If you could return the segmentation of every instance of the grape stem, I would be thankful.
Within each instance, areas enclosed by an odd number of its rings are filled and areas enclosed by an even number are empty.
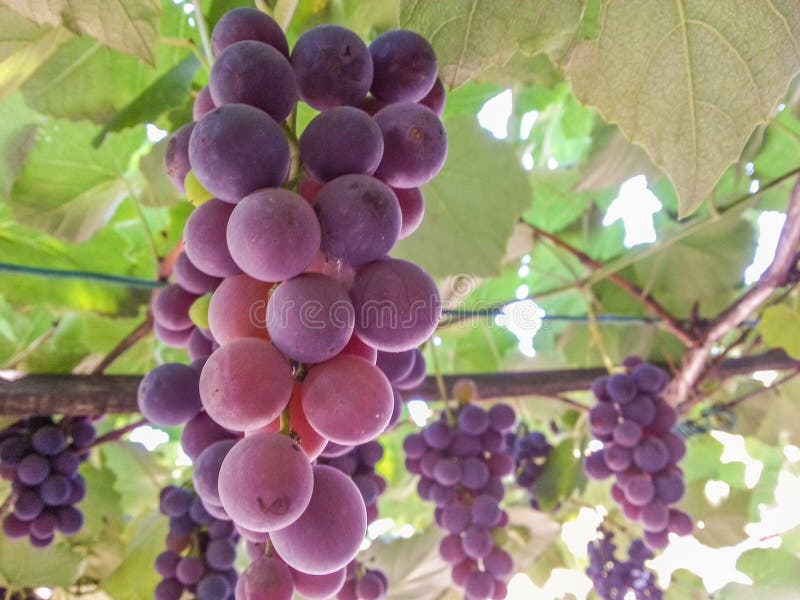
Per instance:
[[[194,12],[194,16],[197,26],[207,64],[209,68],[213,65],[214,59],[209,36],[208,27],[201,9],[199,0],[192,0],[192,4],[195,8]]]
[[[16,493],[12,490],[5,499],[0,507],[0,520],[4,518],[10,511],[16,498]]]
[[[113,348],[107,353],[95,367],[91,369],[90,374],[95,375],[101,374],[118,358],[138,342],[149,334],[153,326],[152,314],[148,313],[144,321],[135,328],[127,335]]]
[[[287,30],[290,24],[299,2],[299,0],[278,0],[273,11],[273,16],[275,20],[280,26],[283,31]]]
[[[110,431],[103,435],[96,438],[92,443],[92,444],[80,450],[77,454],[83,454],[88,453],[92,449],[106,443],[119,440],[125,435],[136,429],[149,423],[148,419],[140,419],[118,429]]]

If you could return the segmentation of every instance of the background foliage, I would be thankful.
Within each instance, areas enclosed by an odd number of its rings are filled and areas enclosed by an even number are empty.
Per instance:
[[[545,320],[528,353],[515,334],[490,319],[475,319],[440,329],[436,349],[442,371],[476,373],[616,364],[630,352],[672,365],[678,362],[685,348],[655,322],[602,320],[603,314],[644,318],[646,309],[607,280],[615,272],[649,293],[679,320],[712,318],[747,288],[742,275],[757,251],[759,218],[766,211],[783,211],[800,161],[800,105],[794,76],[800,69],[800,1],[788,0],[734,2],[621,0],[299,0],[266,9],[294,13],[288,32],[290,43],[311,26],[328,21],[347,25],[368,40],[384,29],[400,26],[418,31],[432,40],[449,93],[445,119],[451,147],[445,170],[424,190],[428,209],[423,227],[394,252],[424,266],[440,282],[449,309],[475,310],[531,297],[545,314],[565,318]],[[165,142],[158,137],[190,120],[193,96],[208,79],[194,5],[178,0],[2,1],[0,10],[0,259],[4,263],[157,280],[162,261],[176,244],[191,206],[171,189],[160,168]],[[795,598],[800,579],[800,515],[770,532],[769,510],[798,485],[800,449],[795,382],[768,389],[748,376],[709,386],[706,406],[752,394],[724,419],[697,406],[690,415],[706,425],[691,439],[685,465],[690,492],[681,507],[704,523],[695,536],[721,562],[735,563],[744,578],[706,582],[718,599]],[[146,598],[157,581],[151,563],[161,547],[165,526],[155,510],[159,486],[187,477],[186,464],[176,464],[178,431],[168,431],[169,440],[151,452],[127,440],[105,445],[82,470],[89,486],[85,530],[43,552],[0,538],[0,583],[13,587],[54,586],[54,598]],[[29,372],[86,373],[144,318],[150,290],[89,280],[44,278],[6,271],[0,277],[0,366]],[[538,488],[544,513],[527,509],[523,492],[514,493],[510,540],[520,571],[552,592],[559,569],[582,569],[586,556],[561,533],[595,515],[590,508],[609,505],[607,486],[586,483],[577,461],[587,439],[583,413],[551,398],[529,397],[514,402],[531,427],[545,427],[556,448]],[[380,468],[391,489],[380,503],[388,531],[367,550],[391,577],[391,598],[446,598],[447,573],[436,557],[430,507],[421,504],[402,465],[401,438],[414,426],[410,420],[384,441],[387,455]],[[663,207],[652,215],[657,241],[629,249],[623,220],[603,223],[624,182],[640,174]],[[777,346],[800,358],[800,318],[795,291],[769,306],[741,354]],[[146,336],[113,364],[107,373],[143,373],[157,363],[187,358]],[[505,135],[497,139],[479,125],[476,114],[505,89],[512,99]],[[685,560],[673,574],[667,598],[705,598],[707,590]],[[534,234],[534,228],[556,236],[601,264],[588,270],[570,253]],[[210,28],[225,10],[248,2],[205,0],[198,3]],[[736,459],[720,460],[734,442],[742,445]],[[123,426],[129,417],[108,417],[102,427]],[[707,430],[725,430],[740,437],[711,436]],[[710,483],[727,491],[720,496],[707,493]],[[569,396],[580,404],[590,400],[579,392]]]

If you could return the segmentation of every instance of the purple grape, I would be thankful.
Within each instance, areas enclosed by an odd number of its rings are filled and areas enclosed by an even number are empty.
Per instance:
[[[213,65],[209,78],[209,89],[214,103],[217,107],[229,104],[245,104],[261,109],[276,121],[283,121],[293,111],[297,98],[297,88],[294,72],[286,57],[273,47],[262,42],[246,40],[229,45],[217,58]]]
[[[406,30],[391,30],[380,35],[371,44],[369,48],[374,67],[374,75],[370,90],[375,97],[386,102],[414,102],[422,100],[431,90],[437,78],[438,66],[433,48],[425,38],[414,32]]]
[[[654,437],[648,437],[641,442],[633,451],[633,459],[637,466],[644,471],[650,473],[655,473],[666,467],[670,460],[668,447],[659,439]]]
[[[676,509],[669,509],[669,531],[670,531],[680,536],[685,536],[690,534],[693,529],[693,524],[691,518],[685,513]]]
[[[231,593],[231,585],[226,577],[217,573],[209,573],[198,582],[196,595],[198,600],[216,600],[228,598]]]
[[[231,567],[234,563],[236,558],[236,548],[234,544],[227,539],[217,539],[211,541],[206,549],[205,558],[207,563],[210,568],[221,571]]]
[[[173,276],[177,284],[185,290],[193,294],[202,295],[214,291],[221,282],[221,278],[210,276],[198,269],[191,261],[185,252],[179,255],[173,267]]]
[[[596,480],[603,480],[610,476],[613,472],[606,463],[605,458],[605,453],[601,451],[599,452],[595,452],[586,457],[584,464],[584,470],[587,476]]]
[[[495,476],[502,477],[513,474],[515,470],[515,464],[513,459],[511,456],[504,454],[492,454],[492,455],[487,462],[491,474]]]
[[[316,363],[332,358],[344,348],[353,333],[354,321],[354,308],[345,290],[336,280],[321,274],[307,273],[281,283],[274,291],[267,304],[267,327],[273,344],[288,357],[301,362]]]
[[[10,467],[17,467],[22,459],[30,451],[30,446],[24,438],[17,436],[12,436],[0,442],[0,459],[3,465]]]
[[[591,429],[593,435],[598,436],[605,436],[613,433],[614,429],[617,425],[619,419],[619,415],[615,406],[610,403],[600,403],[591,408],[589,412],[589,421]]]
[[[214,346],[213,342],[203,335],[200,329],[195,328],[189,337],[187,345],[187,349],[190,359],[194,361],[200,358],[206,358],[212,354]]]
[[[489,421],[490,427],[495,430],[502,433],[509,431],[513,428],[516,422],[516,415],[513,408],[506,404],[495,404],[488,410]]]
[[[67,445],[67,440],[63,432],[59,427],[53,426],[47,426],[39,429],[32,435],[32,445],[35,451],[46,456],[55,456],[64,450]]]
[[[384,154],[375,176],[393,187],[404,188],[418,187],[432,180],[444,165],[447,153],[447,136],[443,125],[434,112],[422,105],[407,102],[389,105],[376,113],[374,118],[381,130],[384,141]]]
[[[217,539],[230,537],[234,534],[234,524],[230,521],[224,521],[216,520],[209,524],[207,529],[210,539]]]
[[[408,458],[413,459],[420,459],[424,455],[427,448],[428,447],[422,434],[415,433],[406,437],[403,442],[403,448]]]
[[[29,540],[32,547],[37,548],[44,548],[49,546],[53,543],[54,539],[54,533],[48,536],[42,537],[36,537],[32,532]]]
[[[189,144],[189,156],[193,171],[199,182],[212,194],[221,200],[234,203],[257,189],[280,186],[288,175],[290,158],[288,143],[281,129],[271,117],[257,108],[242,104],[227,104],[211,111],[194,127]],[[203,267],[190,253],[190,258],[203,271]]]
[[[459,463],[447,458],[442,458],[437,461],[433,471],[434,479],[440,484],[444,486],[451,486],[456,484],[461,478],[461,469]]]
[[[29,534],[30,528],[29,522],[23,521],[15,516],[14,514],[8,514],[3,521],[3,532],[8,538],[15,539],[23,537]]]
[[[634,422],[635,421],[625,420],[616,426],[613,432],[613,439],[615,443],[628,448],[633,448],[637,446],[642,439],[643,433],[641,426]]]
[[[666,504],[658,500],[654,500],[641,508],[640,519],[645,531],[652,532],[656,532],[661,531],[667,528],[669,523],[669,509]]]
[[[211,199],[194,210],[189,217],[184,228],[185,252],[194,266],[203,273],[216,278],[225,277],[237,274],[241,271],[231,256],[227,246],[226,235],[227,224],[234,207],[227,203],[216,199]]]
[[[207,85],[200,89],[200,90],[195,98],[193,105],[193,120],[198,121],[208,113],[215,108],[214,102],[210,95],[210,91]]]
[[[151,304],[154,320],[166,328],[175,331],[183,330],[194,325],[189,315],[189,309],[198,296],[188,292],[176,284],[170,284],[158,291]]]
[[[59,506],[68,502],[72,492],[72,486],[68,478],[59,474],[55,474],[48,477],[40,486],[40,491],[41,497],[45,504],[49,506]]]
[[[453,440],[453,432],[445,422],[441,421],[435,421],[423,430],[422,437],[429,447],[440,450],[446,448]]]
[[[425,210],[425,201],[422,192],[417,188],[410,188],[406,189],[398,188],[392,188],[398,200],[402,215],[402,224],[399,239],[404,239],[408,237],[416,231],[424,218]]]
[[[371,441],[361,445],[356,448],[356,453],[363,464],[374,467],[382,458],[384,454],[383,448],[379,442],[375,441]]]
[[[40,484],[47,478],[50,473],[50,464],[47,459],[37,454],[29,454],[20,461],[17,467],[17,478],[23,484],[31,486],[35,486]]]
[[[607,402],[611,400],[611,399],[608,393],[607,385],[609,378],[608,376],[604,376],[594,380],[591,386],[591,390],[597,400],[603,402]]]
[[[413,349],[414,361],[411,370],[407,376],[393,384],[395,388],[401,390],[412,390],[419,386],[425,380],[426,372],[426,363],[422,353],[417,349]]]
[[[167,175],[175,188],[181,193],[185,192],[184,181],[191,167],[189,161],[188,151],[189,141],[192,131],[196,124],[192,122],[184,125],[172,134],[167,142],[164,158],[164,167]]]
[[[187,513],[178,517],[169,517],[169,525],[170,533],[182,538],[190,535],[195,528],[196,525],[189,515],[187,508]]]
[[[686,446],[684,440],[673,433],[666,433],[661,436],[661,439],[667,447],[670,456],[670,460],[673,464],[678,462],[686,455]]]
[[[677,421],[677,411],[662,399],[660,398],[655,401],[655,416],[653,420],[649,425],[650,429],[657,433],[665,433],[671,430],[675,425]]]
[[[380,129],[367,113],[354,107],[340,106],[326,110],[313,119],[302,133],[299,142],[301,159],[308,173],[315,179],[321,182],[330,181],[342,175],[353,174],[372,175],[380,163],[383,153],[383,137]]]
[[[23,521],[32,521],[40,515],[44,507],[44,505],[38,493],[29,489],[27,489],[18,494],[17,498],[14,504],[14,510],[13,514],[19,519]]]
[[[359,475],[354,477],[353,480],[360,492],[364,501],[365,505],[369,506],[375,503],[379,494],[377,485],[373,479],[368,476]]]
[[[624,418],[634,421],[643,427],[649,425],[655,417],[656,412],[654,403],[649,397],[642,395],[638,395],[633,401],[621,406],[620,411]]]
[[[436,506],[443,507],[455,501],[457,497],[457,494],[454,487],[446,487],[437,483],[433,483],[428,494],[428,499],[433,502]]]
[[[380,350],[397,352],[414,348],[426,340],[435,331],[441,316],[441,301],[436,285],[427,273],[412,263],[396,259],[384,259],[369,264],[358,271],[350,292],[356,316],[356,331],[364,342]]]
[[[635,379],[629,375],[625,374],[614,374],[609,377],[606,383],[606,390],[611,400],[618,404],[625,404],[633,400],[637,392],[637,387]]]
[[[476,490],[485,485],[488,481],[490,476],[488,466],[481,459],[473,457],[467,457],[462,463],[462,471],[461,482],[467,489]]]
[[[464,581],[464,587],[467,600],[485,600],[493,597],[495,584],[493,577],[484,571],[474,570],[467,575]]]
[[[389,187],[368,175],[352,174],[339,176],[325,185],[316,196],[314,207],[319,221],[322,233],[321,250],[334,259],[340,259],[352,266],[359,267],[384,257],[392,248],[398,239],[401,226],[402,215],[395,195]]]
[[[684,496],[686,489],[682,472],[678,469],[673,467],[654,476],[655,494],[658,499],[667,504],[673,504],[679,502]]]
[[[460,503],[456,503],[443,507],[442,514],[442,520],[443,528],[449,532],[455,534],[459,534],[466,530],[471,520],[471,512],[468,507]]]
[[[177,566],[177,565],[181,558],[179,553],[171,551],[165,551],[157,556],[155,562],[155,570],[165,579],[174,578]]]
[[[84,521],[81,511],[72,506],[64,506],[56,509],[57,528],[63,535],[72,535],[76,533],[82,528]]]
[[[158,583],[155,589],[154,594],[155,600],[180,600],[184,589],[183,585],[176,579],[165,579]]]
[[[179,561],[176,567],[176,577],[178,581],[184,585],[193,585],[200,581],[207,570],[202,560],[196,557],[182,557]]]
[[[214,54],[218,56],[230,45],[247,40],[255,40],[272,46],[288,59],[289,50],[287,41],[283,31],[276,21],[262,11],[253,8],[241,7],[227,11],[216,24],[211,35],[211,41]]]
[[[643,363],[636,366],[632,372],[633,377],[639,389],[645,392],[657,394],[662,391],[666,385],[668,378],[665,372],[661,369],[653,365]]]
[[[630,449],[612,443],[603,449],[603,454],[605,462],[609,469],[616,472],[625,471],[633,462],[633,454]]]
[[[501,512],[496,499],[487,495],[480,495],[475,498],[472,507],[472,522],[477,525],[488,528],[494,527],[499,518]]]
[[[204,506],[201,499],[199,497],[195,497],[192,502],[189,509],[189,515],[193,522],[200,525],[207,525],[214,521],[215,518],[210,514]]]
[[[482,408],[473,404],[467,404],[462,406],[458,416],[458,423],[461,431],[469,435],[480,435],[487,431],[489,424],[489,414]]]
[[[356,582],[356,592],[360,600],[377,600],[385,594],[386,590],[384,582],[378,574],[374,571],[369,570]]]
[[[452,445],[449,452],[454,456],[461,457],[476,456],[482,452],[482,447],[480,439],[463,433],[455,433],[452,439]]]
[[[154,424],[162,426],[173,426],[185,423],[198,414],[202,408],[199,392],[199,375],[193,368],[177,363],[168,363],[159,366],[149,372],[141,381],[138,390],[138,406],[143,415]]]
[[[357,106],[365,96],[373,80],[373,65],[369,50],[357,35],[344,27],[326,24],[315,27],[305,32],[297,41],[292,51],[291,62],[295,72],[300,97],[309,105],[319,110],[323,110],[342,105]]]
[[[74,476],[78,470],[80,462],[77,456],[74,452],[67,450],[53,457],[50,462],[53,471],[60,474],[70,477]]]
[[[484,567],[488,573],[497,579],[504,579],[510,576],[513,571],[513,560],[509,553],[498,547],[494,547],[490,552],[483,560]]]
[[[67,503],[71,505],[79,503],[86,496],[86,486],[84,478],[79,474],[77,474],[70,479],[72,491]]]
[[[625,486],[625,496],[628,501],[636,506],[642,507],[652,501],[656,493],[656,487],[652,478],[647,474],[639,474],[631,477],[627,482]]]
[[[73,440],[73,445],[77,448],[85,448],[89,446],[94,442],[96,435],[96,431],[94,425],[87,419],[76,419],[72,421],[70,432]]]
[[[53,537],[57,524],[57,520],[53,513],[48,511],[44,511],[31,522],[30,523],[30,532],[32,536],[43,541]]]
[[[437,78],[433,86],[426,96],[419,101],[419,103],[425,105],[441,118],[445,108],[446,98],[446,94],[444,86],[439,78]]]
[[[320,224],[308,202],[293,192],[279,188],[257,190],[239,201],[230,217],[227,227],[227,244],[234,261],[245,273],[258,280],[269,282],[278,282],[297,276],[310,265],[320,248]]]
[[[235,439],[227,439],[216,442],[205,449],[197,458],[194,465],[193,482],[196,492],[206,501],[217,505],[221,504],[218,487],[219,472],[224,459],[236,443]]]
[[[458,564],[466,558],[461,541],[461,537],[457,534],[453,534],[451,533],[444,537],[440,543],[439,548],[439,553],[444,561],[452,565]]]

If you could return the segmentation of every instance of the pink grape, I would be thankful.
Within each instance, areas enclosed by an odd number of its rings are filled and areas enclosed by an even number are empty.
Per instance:
[[[266,325],[266,307],[273,284],[257,280],[245,274],[238,274],[224,279],[212,295],[208,311],[209,328],[215,339],[221,346],[240,338],[256,338],[268,340],[269,336]]]

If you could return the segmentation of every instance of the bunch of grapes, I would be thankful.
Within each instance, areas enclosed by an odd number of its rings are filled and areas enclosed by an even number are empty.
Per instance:
[[[634,540],[629,547],[627,560],[620,562],[615,555],[616,546],[613,542],[613,534],[601,527],[599,539],[589,542],[587,549],[590,563],[585,571],[592,581],[594,589],[603,600],[616,600],[629,597],[629,593],[638,600],[661,600],[664,592],[657,586],[655,574],[644,565],[645,561],[653,558],[653,552],[640,540]]]
[[[677,412],[661,397],[669,379],[664,371],[637,358],[630,358],[625,361],[626,372],[600,378],[593,383],[592,390],[598,402],[589,412],[591,434],[603,443],[603,449],[588,456],[584,464],[585,473],[593,479],[604,479],[613,475],[616,480],[611,489],[612,498],[621,506],[626,518],[642,524],[645,543],[654,550],[664,549],[668,543],[668,534],[688,535],[693,527],[691,520],[684,512],[669,506],[681,500],[685,492],[683,473],[677,464],[685,454],[685,443],[672,430],[677,420]]]
[[[379,351],[406,365],[391,380],[398,389],[418,381],[425,366],[416,348],[434,332],[442,312],[438,290],[432,279],[414,263],[386,257],[398,239],[414,232],[425,212],[419,186],[431,180],[443,166],[447,148],[446,134],[438,116],[445,98],[437,81],[437,61],[429,42],[411,31],[397,30],[382,34],[368,47],[351,31],[335,25],[320,25],[301,35],[290,54],[285,35],[270,17],[254,9],[234,9],[222,17],[211,34],[215,59],[208,86],[196,98],[193,122],[179,129],[169,141],[164,165],[177,188],[201,185],[213,198],[198,204],[184,228],[185,258],[176,270],[177,288],[163,289],[152,307],[157,322],[181,331],[197,294],[212,292],[206,311],[213,353],[190,365],[162,364],[144,378],[139,390],[139,408],[158,425],[188,424],[182,443],[195,461],[195,486],[208,513],[228,518],[256,544],[270,544],[241,577],[242,598],[249,598],[248,586],[282,567],[312,578],[343,572],[356,555],[366,531],[367,511],[362,493],[350,477],[329,465],[311,465],[329,441],[348,448],[372,441],[399,417],[401,401],[384,372],[376,366]],[[297,139],[287,121],[299,98],[319,112]],[[287,584],[270,598],[292,597]],[[170,323],[165,316],[181,315],[181,322]],[[198,273],[205,285],[191,288]],[[299,163],[291,165],[290,155],[299,155]],[[181,302],[166,301],[174,292]]]
[[[77,534],[83,524],[83,514],[74,506],[84,498],[86,491],[85,481],[78,471],[80,463],[88,456],[88,450],[95,439],[95,429],[88,417],[64,418],[57,423],[50,416],[26,418],[0,432],[0,476],[11,482],[14,498],[13,512],[3,519],[3,533],[10,538],[28,537],[33,547],[44,547],[51,544],[57,531],[65,535]]]
[[[504,486],[500,478],[514,473],[514,461],[506,452],[504,435],[515,425],[515,413],[508,405],[496,404],[487,411],[475,404],[464,403],[453,413],[445,412],[421,432],[409,435],[404,441],[407,470],[421,476],[417,489],[421,498],[436,503],[435,522],[449,534],[441,542],[439,550],[443,559],[452,566],[452,579],[459,586],[464,587],[467,600],[502,599],[507,595],[506,581],[514,569],[510,555],[495,543],[495,532],[508,524],[508,514],[498,506],[504,495]]]
[[[517,431],[506,434],[506,446],[515,463],[515,470],[517,485],[529,491],[531,508],[539,509],[538,501],[536,497],[535,486],[544,469],[547,458],[552,450],[552,446],[541,432],[529,432],[524,426]]]
[[[215,518],[205,509],[201,500],[191,489],[169,485],[160,492],[160,511],[169,518],[169,532],[166,537],[166,550],[156,558],[155,567],[162,579],[155,589],[155,600],[179,600],[185,590],[195,595],[198,600],[232,600],[238,577],[234,564],[236,557],[236,548],[239,536],[232,522]]]
[[[382,571],[368,568],[357,560],[353,560],[348,566],[344,584],[336,596],[337,600],[379,600],[385,597],[388,589],[388,580]]]

